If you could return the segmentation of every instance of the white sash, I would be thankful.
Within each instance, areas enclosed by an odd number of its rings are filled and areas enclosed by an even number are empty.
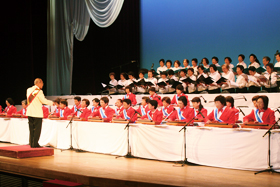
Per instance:
[[[60,112],[60,117],[65,117],[63,116],[64,110],[61,109]]]
[[[184,120],[185,118],[184,116],[183,118],[182,112],[180,108],[177,109],[179,120]]]
[[[24,108],[22,114],[25,115],[25,110]]]
[[[142,117],[143,115],[147,115],[146,114],[145,110],[142,104],[140,108],[141,108]]]
[[[130,120],[130,118],[127,114],[126,109],[123,110],[124,117],[126,120]]]
[[[165,110],[163,106],[162,111],[164,115],[164,116],[168,116],[167,109]]]
[[[147,112],[147,115],[150,121],[151,120],[152,122],[153,119],[150,115],[151,110]]]
[[[92,113],[94,112],[94,107],[95,109],[94,105],[91,109]]]
[[[254,109],[254,112],[256,120],[260,123],[263,123],[263,121],[259,114],[259,109]]]
[[[214,110],[214,114],[215,120],[219,122],[224,122],[222,120],[218,118],[218,109],[216,107]]]
[[[100,110],[101,117],[103,118],[107,118],[107,117],[105,113],[105,112],[102,107],[98,110]]]
[[[115,113],[118,117],[119,113],[117,109],[116,107],[115,109]]]

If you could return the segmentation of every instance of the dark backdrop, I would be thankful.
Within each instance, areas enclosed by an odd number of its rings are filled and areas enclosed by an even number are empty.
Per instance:
[[[1,52],[0,59],[1,65],[0,69],[1,79],[0,104],[5,108],[5,99],[9,97],[13,98],[16,104],[20,104],[20,101],[26,98],[26,89],[32,85],[35,78],[39,77],[46,81],[47,30],[47,0],[35,1],[37,0],[23,0],[16,3],[9,1],[2,2],[2,10],[0,14],[2,27],[0,37]],[[72,93],[81,94],[91,93],[94,94],[102,90],[100,82],[107,83],[109,80],[108,73],[114,71],[119,74],[119,69],[112,69],[112,67],[118,66],[136,60],[139,62],[140,51],[139,16],[139,0],[124,1],[123,7],[117,20],[108,28],[99,28],[91,21],[89,31],[84,41],[74,41],[74,59],[73,82]],[[123,68],[124,71],[132,70],[137,71],[137,62]],[[43,90],[46,91],[46,83]]]

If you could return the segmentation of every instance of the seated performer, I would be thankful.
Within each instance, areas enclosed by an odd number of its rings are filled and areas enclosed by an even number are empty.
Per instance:
[[[163,84],[162,86],[158,86],[159,93],[163,93],[162,94],[170,92],[169,91],[169,85],[164,86]],[[168,79],[167,78],[167,72],[161,72],[160,75],[162,77],[158,80],[158,84],[161,82],[165,82],[165,84]]]
[[[138,85],[136,88],[137,92],[140,93],[146,93],[147,88],[146,85]],[[146,83],[146,79],[144,77],[145,72],[144,74],[144,72],[140,70],[139,73],[139,79],[136,81],[138,82],[142,80],[144,80]]]
[[[7,98],[6,100],[6,104],[7,106],[4,111],[3,114],[4,112],[7,117],[11,117],[13,113],[14,115],[17,111],[16,107],[12,105],[14,104],[14,102],[11,98]]]
[[[137,119],[137,114],[133,108],[131,106],[131,100],[129,99],[124,99],[123,102],[123,106],[124,108],[120,115],[115,118],[118,119],[124,119],[131,122],[132,123],[134,123]]]
[[[174,71],[172,70],[168,70],[167,75],[168,73],[169,82],[167,82],[168,86],[167,84],[169,94],[170,93],[175,92],[175,89],[173,88],[172,87],[174,81],[178,81],[178,78],[174,75]]]
[[[226,99],[224,96],[220,95],[216,97],[214,101],[215,101],[216,108],[207,116],[207,123],[216,122],[232,124],[236,123],[235,122],[235,118],[234,111],[233,111],[229,108],[226,107]]]
[[[150,95],[149,99],[152,100],[156,100],[158,102],[158,106],[162,106],[161,97],[160,96],[156,94],[155,87],[154,89],[153,87],[149,89],[149,93]]]
[[[268,107],[269,100],[267,96],[263,95],[262,95],[258,97],[257,102],[257,108],[253,110],[252,111],[249,115],[245,116],[243,119],[244,124],[246,124],[249,122],[262,123],[271,125],[275,124],[275,115],[274,111],[269,108]]]
[[[167,70],[167,67],[165,65],[165,60],[164,59],[160,59],[159,61],[160,67],[157,68],[157,72],[159,75],[162,71],[163,72]]]
[[[201,103],[201,101],[199,97],[194,97],[191,101],[193,106],[191,114],[191,118],[195,117],[196,120],[206,121],[205,120],[207,116],[207,109],[205,109]],[[200,111],[202,114],[202,115],[198,112]]]
[[[170,115],[171,115],[171,111],[172,113],[175,109],[171,104],[170,106],[171,102],[171,101],[169,97],[165,97],[163,99],[162,97],[162,102],[163,106],[162,109],[163,118],[165,118]]]
[[[60,106],[60,102],[61,98],[56,98],[53,102],[53,106],[55,106],[55,108],[53,112],[52,111],[52,115],[56,113],[57,112],[58,112]]]
[[[202,75],[205,79],[206,78],[209,76],[205,73],[204,72],[204,67],[202,66],[198,66],[198,74],[197,79],[199,79]],[[206,85],[203,83],[198,83],[197,86],[197,93],[200,93],[207,90],[208,89],[207,85]]]
[[[178,104],[179,108],[169,116],[167,121],[183,121],[187,122],[191,120],[191,108],[188,107],[188,101],[185,96],[180,96],[178,100]]]
[[[180,77],[179,81],[182,82],[182,85],[184,89],[183,92],[188,92],[187,86],[188,85],[184,82],[181,81],[187,78],[187,74],[188,70],[184,69],[183,68],[180,72]]]
[[[93,105],[91,109],[91,113],[98,112],[98,111],[100,107],[100,100],[98,98],[94,98],[92,101],[92,105]]]
[[[248,88],[249,86],[248,91],[250,93],[256,93],[260,91],[261,90],[261,86],[260,81],[258,78],[260,75],[260,74],[256,72],[256,68],[253,66],[249,66],[248,71],[249,69],[249,72],[250,76],[249,74],[248,79],[252,79],[248,81]]]
[[[132,103],[132,105],[136,105],[137,103],[135,94],[132,93],[132,88],[129,86],[125,87],[125,89],[126,94],[123,98],[123,100],[126,99],[130,99]]]
[[[229,57],[225,57],[224,60],[225,64],[229,66],[229,70],[232,71],[232,70],[234,67],[235,66],[231,63],[232,61],[233,60]]]
[[[120,76],[120,80],[118,81],[118,85],[123,86],[122,88],[118,89],[118,92],[122,94],[123,93],[125,93],[125,87],[132,83],[131,81],[127,80],[126,81],[127,75],[126,73],[121,73]]]
[[[189,60],[188,59],[184,59],[183,62],[183,67],[184,65],[183,69],[187,69],[190,68],[189,64]]]
[[[118,82],[115,78],[115,74],[116,73],[112,72],[109,74],[110,80],[109,84],[113,86],[117,86],[118,84]],[[110,93],[115,93],[117,91],[115,87],[111,88],[109,90]]]
[[[232,110],[234,111],[235,121],[236,123],[239,119],[239,110],[238,109],[234,107],[234,101],[233,97],[229,96],[227,96],[226,99],[226,106]]]
[[[260,67],[260,63],[256,56],[257,55],[252,54],[249,56],[250,64],[248,67],[248,68],[253,66],[253,67],[257,68],[256,69]]]
[[[225,81],[227,82],[222,83],[221,87],[223,91],[228,91],[230,93],[235,93],[235,89],[234,86],[230,85],[232,84],[230,83],[235,81],[235,77],[233,72],[229,70],[231,69],[230,68],[228,64],[224,64],[223,66],[222,64],[222,72],[223,70],[222,77],[223,77],[229,80]]]
[[[157,101],[153,100],[151,100],[148,105],[150,110],[148,111],[146,115],[141,117],[141,119],[147,119],[155,122],[160,123],[162,122],[163,116],[162,111],[157,109],[158,103]]]
[[[172,69],[172,61],[171,60],[167,60],[166,63],[166,73],[167,71]]]
[[[216,67],[220,67],[219,63],[218,65],[219,59],[215,56],[213,57],[212,58],[212,65],[213,63]]]
[[[236,93],[245,93],[249,92],[247,90],[247,85],[248,83],[246,77],[248,76],[243,73],[244,70],[244,66],[241,65],[237,65],[236,68],[237,75],[236,84],[238,84],[238,87],[236,89]]]
[[[271,59],[269,58],[271,57],[265,56],[264,55],[262,62],[263,60],[263,68],[266,70],[266,65],[269,64]],[[266,71],[264,72],[262,73],[266,74],[268,72]]]
[[[259,95],[255,95],[252,99],[253,104],[256,109],[258,108],[257,101],[259,97]]]
[[[21,103],[23,108],[19,111],[14,114],[19,114],[23,117],[28,117],[26,116],[27,108],[27,100],[23,100]]]
[[[211,77],[214,82],[208,86],[208,92],[211,93],[220,93],[220,86],[216,83],[221,77],[218,71],[217,70],[217,66],[213,64],[211,64],[209,68],[210,72],[209,77]]]
[[[90,111],[87,107],[89,106],[90,102],[88,99],[83,99],[81,103],[81,106],[74,115],[79,118],[85,120],[89,119],[88,118],[91,114],[91,109]]]
[[[172,70],[170,70],[167,72],[169,80],[170,79],[174,79],[172,80],[178,81],[178,79],[175,75],[174,71]]]
[[[123,100],[119,99],[118,98],[115,104],[116,108],[115,109],[115,114],[112,116],[118,116],[122,113],[124,109],[123,104]]]
[[[67,100],[63,99],[61,100],[60,101],[60,108],[58,112],[54,114],[56,115],[54,116],[56,116],[63,120],[67,120],[67,118],[70,114],[71,116],[72,110],[68,108],[68,104]]]
[[[158,79],[154,78],[153,74],[154,76],[153,71],[154,70],[149,70],[148,73],[148,78],[145,80],[148,81],[154,84],[155,85],[149,86],[151,87],[155,87],[156,89],[157,90],[158,90],[157,85],[157,80]]]
[[[244,67],[245,70],[247,67],[246,63],[244,62],[245,56],[242,54],[241,53],[238,57],[238,62],[237,66],[240,65]]]
[[[204,57],[202,60],[203,67],[206,69],[210,68],[209,67],[209,62],[208,58]]]
[[[129,85],[133,83],[133,82],[137,82],[137,79],[135,77],[134,72],[130,71],[128,73],[128,77],[129,79],[127,81],[127,85]],[[132,93],[135,93],[136,91],[136,87],[133,86],[132,89]]]
[[[106,97],[102,97],[100,100],[100,104],[101,106],[98,112],[93,114],[92,115],[90,118],[94,117],[98,117],[103,119],[104,122],[111,122],[114,114],[115,114],[115,113],[114,109],[113,109],[108,106],[109,102],[109,99]]]
[[[274,72],[274,67],[272,63],[268,63],[266,66],[267,73],[263,75],[265,76],[267,80],[260,83],[263,85],[263,90],[265,90],[269,92],[277,92],[277,72]]]
[[[188,83],[187,86],[189,95],[190,94],[194,94],[196,91],[196,85],[193,83]],[[192,68],[190,68],[187,70],[189,78],[194,81],[196,81],[196,76],[194,74],[194,69]]]
[[[77,96],[75,97],[74,98],[74,105],[71,110],[73,112],[71,113],[76,113],[77,112],[77,108],[80,109],[81,107],[81,97]]]
[[[193,58],[192,61],[192,67],[194,71],[194,74],[196,77],[197,73],[197,69],[198,65],[197,67],[198,60],[195,58]]]
[[[184,89],[182,85],[177,85],[176,88],[176,93],[178,93],[174,95],[171,101],[171,104],[177,105],[178,103],[178,101],[179,97],[184,96],[185,96],[187,100],[187,104],[189,107],[189,103],[188,96],[183,93],[183,89]]]
[[[49,108],[43,105],[42,106],[43,114],[43,118],[46,119],[48,118],[50,111],[49,113]]]
[[[175,60],[174,63],[174,67],[172,69],[174,72],[183,68],[180,66],[181,64],[179,60]]]
[[[142,96],[142,101],[140,106],[138,107],[137,112],[141,114],[141,116],[142,116],[146,115],[149,110],[148,104],[150,100],[149,97],[144,96],[143,98]],[[139,115],[138,117],[140,117]]]

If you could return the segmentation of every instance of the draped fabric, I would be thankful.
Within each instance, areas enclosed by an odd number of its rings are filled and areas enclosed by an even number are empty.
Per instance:
[[[115,21],[121,9],[124,0],[58,0],[60,1],[52,0],[48,0],[48,31],[47,64],[47,95],[60,95],[71,94],[72,90],[73,55],[73,37],[75,36],[78,41],[83,41],[88,31],[90,23],[90,17],[99,27],[108,27]]]

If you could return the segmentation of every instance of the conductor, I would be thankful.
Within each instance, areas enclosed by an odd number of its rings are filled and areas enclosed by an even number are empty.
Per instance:
[[[53,105],[52,101],[46,99],[43,93],[42,89],[44,84],[41,78],[36,78],[34,82],[35,85],[27,89],[27,100],[28,108],[27,113],[29,124],[29,129],[30,133],[29,140],[30,147],[33,148],[41,147],[38,142],[40,137],[42,124],[43,112],[42,108],[42,104]]]

